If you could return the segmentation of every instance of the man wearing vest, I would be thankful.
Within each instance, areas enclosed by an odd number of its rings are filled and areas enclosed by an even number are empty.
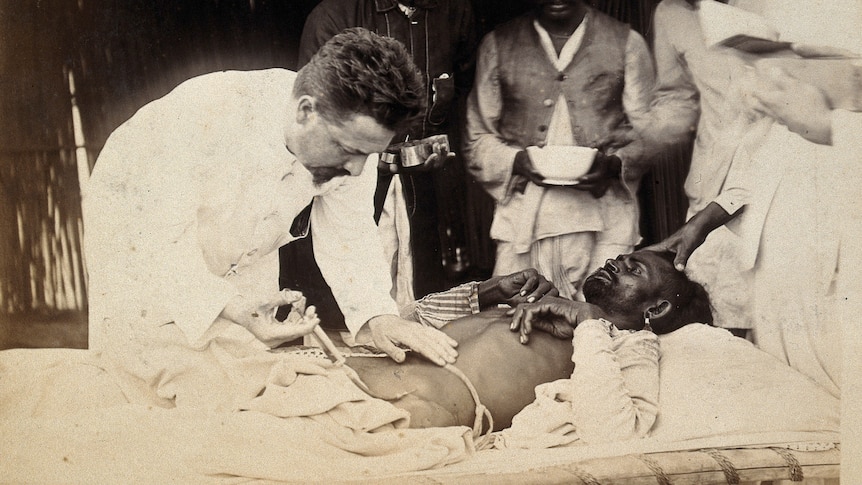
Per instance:
[[[648,111],[654,78],[652,60],[644,39],[625,25],[589,7],[579,0],[533,0],[535,9],[497,28],[483,39],[478,52],[476,80],[468,102],[466,145],[469,168],[497,203],[490,236],[497,242],[496,275],[534,266],[568,298],[581,298],[581,284],[590,268],[599,267],[603,261],[630,252],[639,241],[639,214],[636,189],[650,157],[638,130]],[[551,186],[535,169],[526,150],[526,146],[573,145],[595,147],[599,151],[589,172],[570,186]]]

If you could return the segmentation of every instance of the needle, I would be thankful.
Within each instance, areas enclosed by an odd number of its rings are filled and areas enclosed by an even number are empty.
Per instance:
[[[315,337],[331,356],[334,360],[335,364],[340,366],[346,362],[346,358],[343,354],[335,345],[322,328],[318,325],[314,327],[313,333]]]

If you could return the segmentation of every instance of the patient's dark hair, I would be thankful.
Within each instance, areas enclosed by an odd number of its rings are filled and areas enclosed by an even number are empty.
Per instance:
[[[330,123],[340,123],[357,114],[369,116],[386,128],[395,131],[406,127],[424,112],[426,104],[425,84],[421,74],[414,64],[410,55],[402,44],[394,39],[377,35],[363,28],[352,28],[343,31],[326,42],[305,66],[299,71],[294,88],[294,96],[309,95],[315,97],[320,114]]]
[[[674,253],[662,252],[657,254],[667,261],[669,270],[665,271],[661,276],[661,286],[660,293],[674,305],[674,310],[669,316],[662,318],[661,323],[652,326],[656,334],[669,333],[691,323],[713,324],[713,317],[708,293],[702,285],[690,279],[685,273],[676,270],[673,266]]]

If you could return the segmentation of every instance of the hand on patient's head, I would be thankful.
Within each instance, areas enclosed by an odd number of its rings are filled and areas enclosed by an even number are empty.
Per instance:
[[[221,316],[245,328],[259,340],[271,348],[311,333],[320,322],[314,306],[305,307],[306,301],[301,292],[283,290],[267,298],[251,299],[238,295],[229,301],[222,312]],[[279,322],[275,316],[278,308],[284,305],[292,305],[291,311],[287,318],[284,322]]]
[[[485,308],[500,304],[507,304],[514,307],[521,303],[537,301],[547,296],[558,296],[558,291],[552,283],[534,269],[530,268],[504,276],[496,276],[479,284],[479,302],[480,308]]]

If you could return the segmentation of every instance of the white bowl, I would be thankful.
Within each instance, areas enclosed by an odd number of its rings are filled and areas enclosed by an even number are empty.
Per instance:
[[[578,178],[588,173],[597,153],[597,149],[588,147],[557,145],[549,145],[541,148],[534,146],[527,147],[527,152],[534,167],[546,180],[572,182]]]

